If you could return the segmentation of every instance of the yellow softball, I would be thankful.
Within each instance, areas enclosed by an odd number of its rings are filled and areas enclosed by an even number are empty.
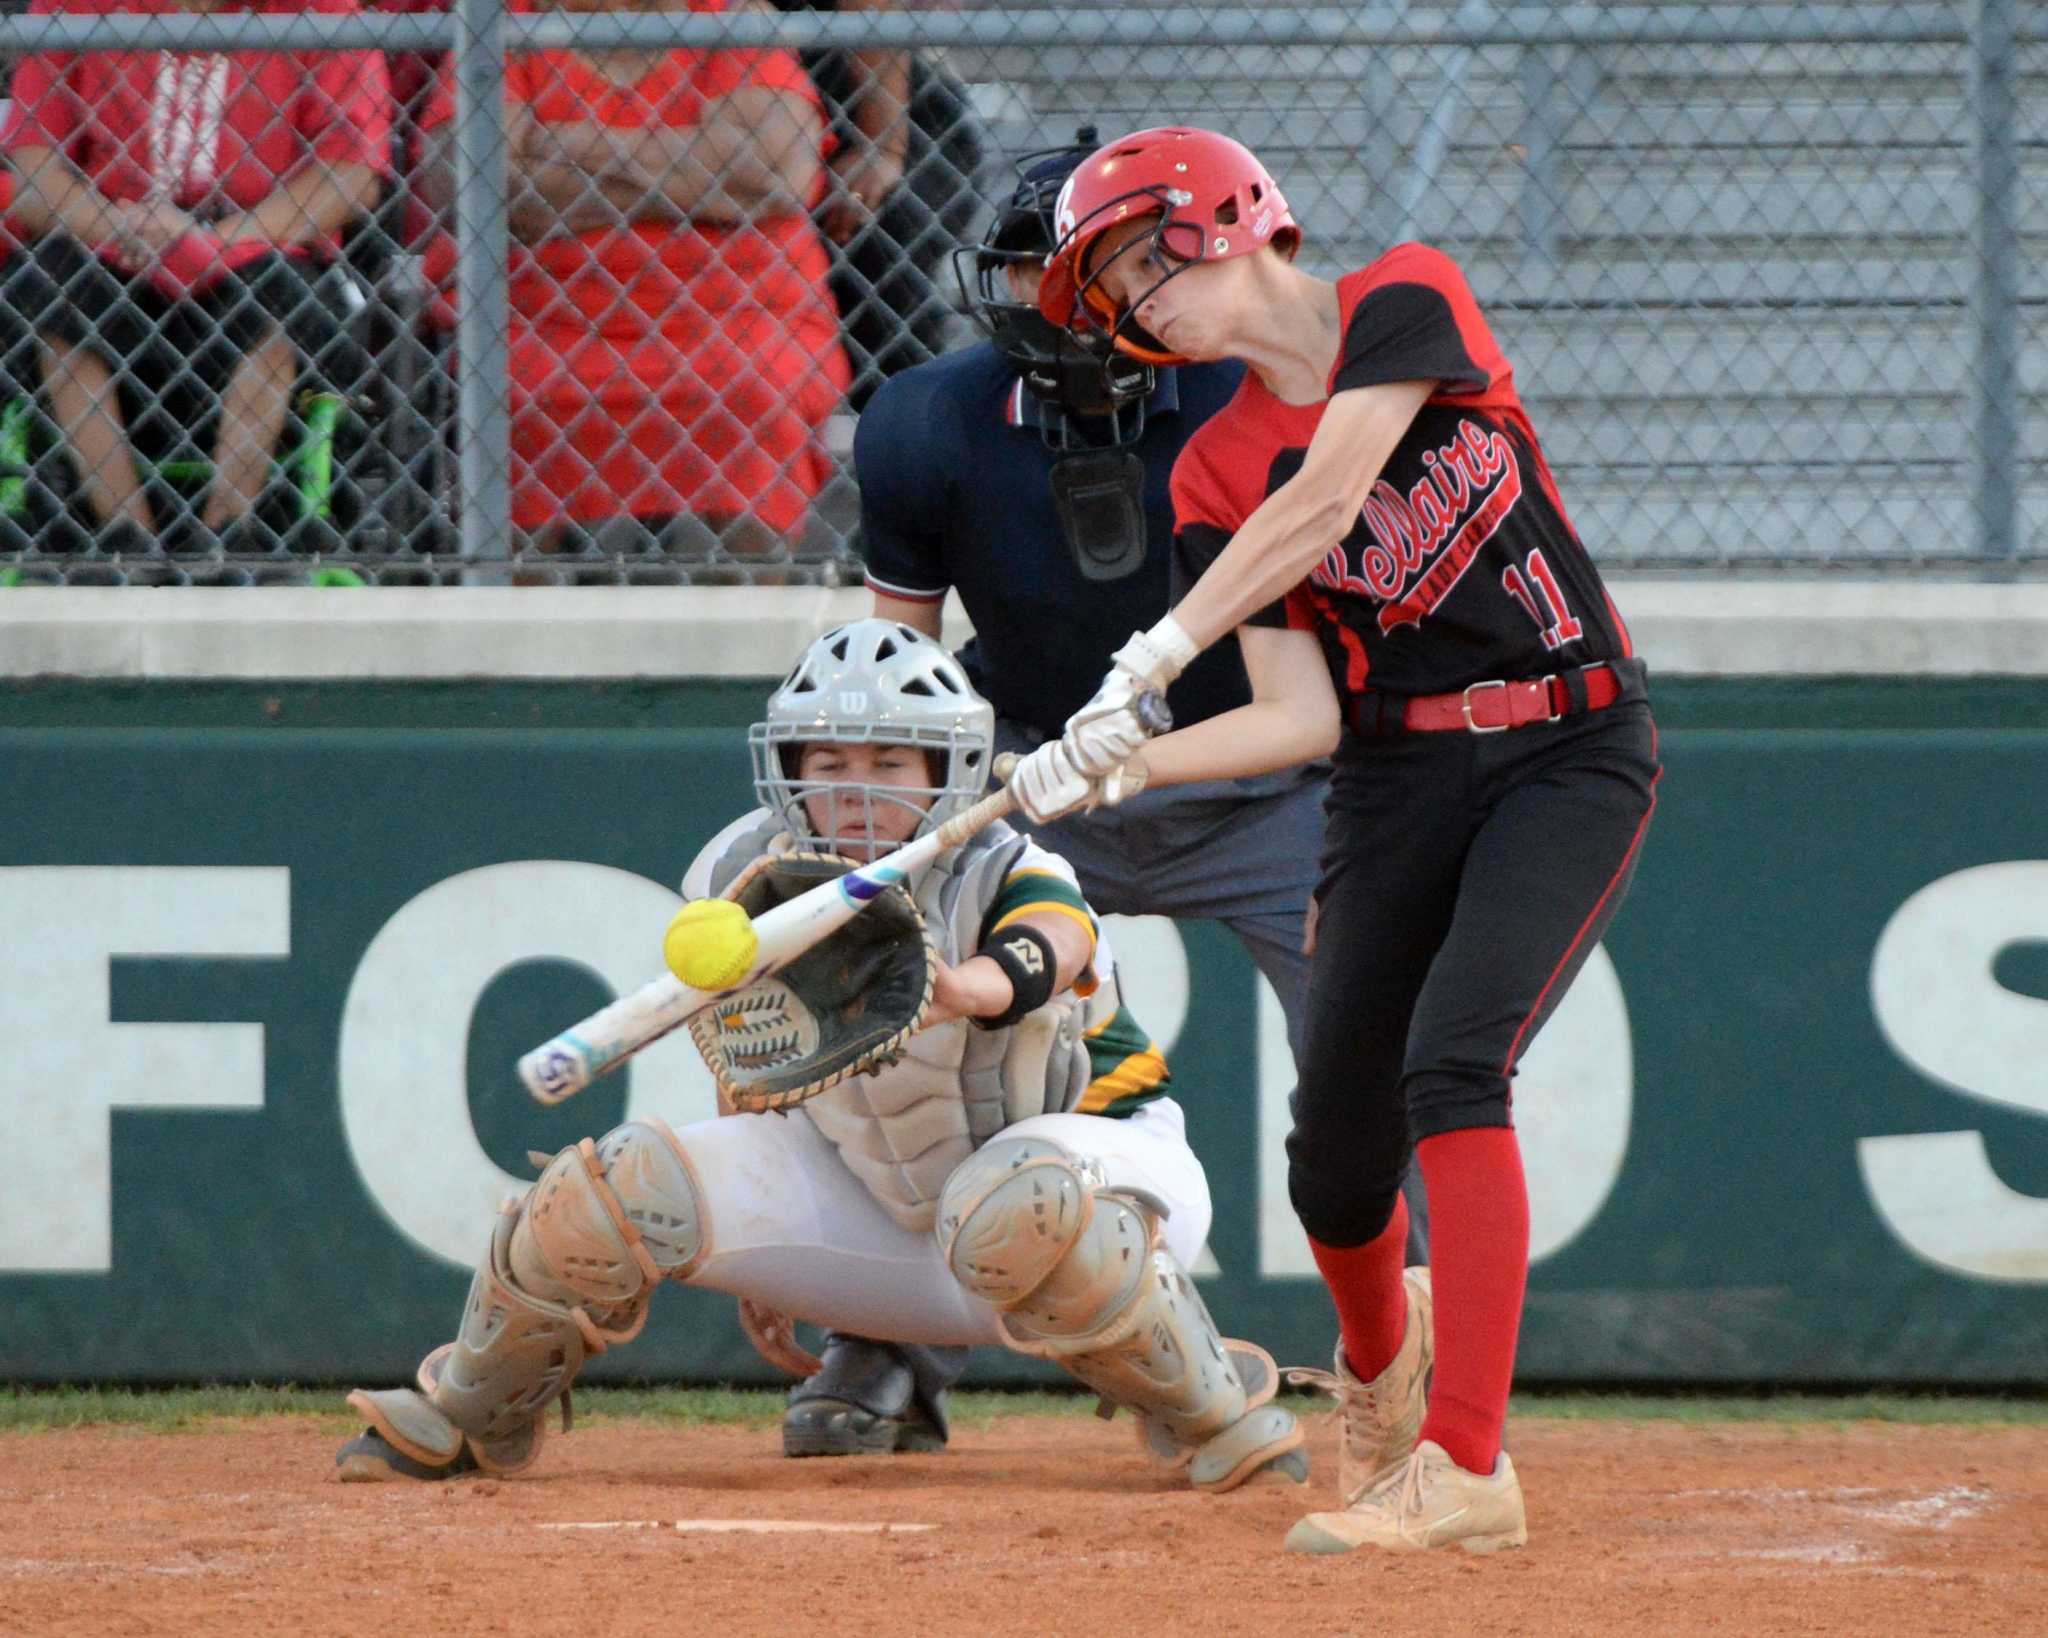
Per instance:
[[[718,991],[734,984],[744,977],[757,956],[758,938],[747,910],[728,899],[712,898],[689,901],[673,917],[663,937],[663,956],[670,971],[684,984],[702,991]]]

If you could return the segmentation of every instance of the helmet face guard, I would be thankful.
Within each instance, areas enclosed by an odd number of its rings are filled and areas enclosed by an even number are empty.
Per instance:
[[[1150,395],[1157,379],[1149,363],[1115,348],[1106,332],[1062,328],[1047,321],[1036,304],[1018,300],[1010,286],[1006,270],[1014,264],[1035,272],[1042,267],[1045,252],[994,250],[982,245],[954,251],[956,274],[976,323],[1039,398],[1078,415],[1103,415]],[[966,268],[973,259],[972,286]]]
[[[1040,290],[1039,310],[1049,322],[1075,333],[1105,333],[1117,350],[1155,365],[1188,362],[1135,323],[1135,309],[1167,282],[1198,263],[1240,258],[1270,244],[1292,259],[1302,235],[1276,183],[1247,148],[1220,134],[1191,127],[1163,127],[1134,134],[1102,147],[1072,172],[1054,205],[1054,226],[1060,235]],[[1156,255],[1171,268],[1126,310],[1102,285],[1109,264],[1100,259],[1100,239],[1119,224],[1147,219],[1155,221],[1151,230],[1128,241],[1111,261],[1133,252]]]
[[[1072,414],[1105,416],[1150,395],[1157,379],[1147,364],[1114,348],[1105,332],[1073,330],[1047,321],[1035,303],[1018,299],[1007,275],[1012,267],[1038,273],[1054,250],[1053,208],[1064,183],[1096,144],[1095,128],[1083,126],[1076,145],[1030,152],[1017,159],[1018,183],[978,245],[958,247],[952,254],[955,279],[974,321],[1039,398]]]
[[[934,828],[954,807],[955,788],[949,783],[882,784],[844,779],[804,779],[800,767],[803,748],[815,744],[847,745],[857,743],[915,747],[929,765],[951,769],[973,743],[972,736],[956,730],[943,736],[916,729],[898,733],[877,726],[864,741],[845,728],[826,732],[793,724],[761,723],[749,730],[757,798],[775,809],[788,831],[830,852],[858,859],[896,846],[878,839],[886,832],[878,821],[885,812],[901,813],[910,821],[900,833],[906,842]],[[812,809],[812,799],[824,797],[822,826]]]
[[[1136,320],[1136,310],[1174,278],[1206,259],[1200,227],[1173,214],[1176,205],[1173,191],[1146,189],[1115,202],[1119,205],[1153,199],[1158,204],[1121,215],[1098,231],[1089,233],[1077,256],[1075,302],[1068,330],[1104,334],[1114,350],[1156,366],[1180,365],[1190,361],[1143,328]],[[1109,269],[1122,259],[1154,256],[1169,268],[1126,307],[1119,306],[1103,284]],[[1153,226],[1148,232],[1132,236],[1111,256],[1100,255],[1108,230],[1123,221],[1142,220],[1150,213]]]

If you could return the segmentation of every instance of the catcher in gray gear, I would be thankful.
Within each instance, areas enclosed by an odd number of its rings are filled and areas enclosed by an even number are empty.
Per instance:
[[[998,822],[910,877],[903,923],[913,944],[907,1018],[863,1073],[823,1075],[782,1118],[739,1113],[675,1129],[646,1117],[560,1152],[496,1221],[454,1340],[427,1354],[414,1385],[349,1395],[368,1425],[336,1458],[344,1480],[516,1474],[538,1459],[547,1410],[567,1396],[586,1358],[633,1339],[662,1280],[724,1290],[767,1309],[917,1346],[994,1343],[1059,1364],[1110,1405],[1134,1412],[1143,1451],[1203,1489],[1226,1491],[1259,1477],[1306,1481],[1302,1433],[1292,1413],[1272,1402],[1278,1375],[1264,1350],[1221,1336],[1186,1271],[1208,1234],[1211,1200],[1157,1052],[1118,1000],[1113,957],[1064,862]],[[821,854],[865,863],[962,810],[981,794],[993,755],[993,713],[940,645],[899,623],[864,619],[811,644],[750,735],[761,808],[724,829],[692,864],[685,890],[751,902],[764,878],[787,876],[770,897],[817,873]],[[803,984],[797,965],[729,997],[694,1036],[729,1097],[771,1051],[748,1028]]]

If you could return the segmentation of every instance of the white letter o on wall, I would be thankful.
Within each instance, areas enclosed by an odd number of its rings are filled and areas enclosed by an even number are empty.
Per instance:
[[[1631,1123],[1634,1085],[1632,1040],[1626,999],[1615,968],[1603,946],[1596,946],[1562,1003],[1525,1054],[1515,1079],[1513,1114],[1528,1179],[1531,1215],[1531,1263],[1561,1251],[1591,1225],[1617,1182],[1625,1162]]]
[[[1527,1176],[1531,1219],[1530,1260],[1537,1263],[1568,1246],[1594,1222],[1622,1173],[1628,1148],[1634,1087],[1632,1038],[1626,998],[1613,963],[1603,946],[1596,946],[1563,1002],[1525,1054],[1515,1079],[1513,1116]],[[1284,1141],[1291,1122],[1285,1098],[1293,1083],[1281,1008],[1269,987],[1262,985],[1259,1034],[1260,1092],[1260,1272],[1267,1277],[1314,1276],[1316,1266],[1287,1198]]]
[[[501,973],[522,961],[550,958],[585,966],[617,994],[638,987],[658,972],[659,931],[682,902],[675,891],[630,872],[587,862],[529,861],[480,867],[437,883],[400,908],[371,941],[352,980],[342,1014],[338,1061],[339,1100],[349,1151],[373,1201],[405,1236],[428,1252],[466,1269],[476,1264],[501,1201],[530,1183],[498,1167],[481,1148],[468,1112],[466,1052],[471,1018],[480,996]],[[644,1108],[677,1125],[715,1114],[713,1086],[686,1034],[680,1032],[635,1059],[629,1110]],[[574,1020],[553,1016],[534,1019],[534,1043]]]

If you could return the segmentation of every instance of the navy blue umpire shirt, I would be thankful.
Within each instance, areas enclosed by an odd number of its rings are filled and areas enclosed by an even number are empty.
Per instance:
[[[1044,407],[993,345],[985,341],[896,374],[883,383],[857,421],[854,454],[861,499],[860,548],[870,589],[906,601],[938,603],[956,586],[976,634],[959,656],[975,685],[1000,714],[1053,737],[1099,686],[1112,654],[1134,631],[1148,627],[1169,609],[1173,527],[1169,482],[1174,460],[1197,427],[1233,397],[1245,373],[1237,362],[1164,368],[1146,405],[1144,432],[1132,449],[1144,466],[1145,555],[1139,568],[1120,581],[1090,581],[1082,575],[1055,513],[1049,473],[1059,456],[1045,445],[1040,429]],[[1249,702],[1249,689],[1235,640],[1228,637],[1201,656],[1169,693],[1176,725],[1184,726]]]

